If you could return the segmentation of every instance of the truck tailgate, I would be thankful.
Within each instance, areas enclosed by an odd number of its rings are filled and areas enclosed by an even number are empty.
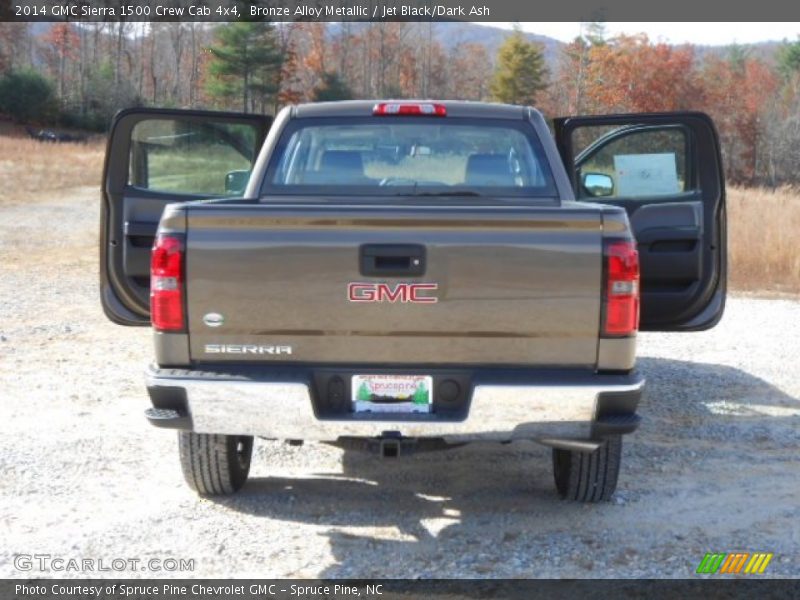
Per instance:
[[[602,268],[602,224],[600,210],[590,207],[351,206],[243,204],[207,203],[188,207],[186,277],[191,359],[200,362],[274,362],[435,365],[460,364],[595,366],[597,358]],[[366,276],[360,273],[362,245],[418,245],[424,248],[424,275]],[[437,302],[351,302],[347,287],[352,283],[388,283],[390,292],[400,283],[433,283],[439,288],[424,294]]]

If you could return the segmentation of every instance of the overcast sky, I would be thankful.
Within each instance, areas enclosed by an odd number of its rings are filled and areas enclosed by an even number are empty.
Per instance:
[[[644,32],[654,41],[663,41],[676,44],[685,43],[716,45],[724,45],[732,43],[749,43],[765,41],[796,40],[800,34],[800,23],[794,22],[772,23],[657,23],[635,22],[608,22],[605,27],[610,35],[621,33],[630,34]],[[575,22],[555,22],[553,23],[520,23],[523,29],[530,32],[546,35],[564,41],[570,41],[576,37],[580,30],[580,24]],[[512,23],[485,23],[489,25],[511,27]]]

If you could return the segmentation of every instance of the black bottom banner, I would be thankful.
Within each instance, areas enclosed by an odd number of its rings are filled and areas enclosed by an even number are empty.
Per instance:
[[[371,580],[166,580],[162,579],[120,580],[101,579],[87,580],[50,579],[30,580],[0,580],[0,599],[5,600],[88,600],[93,599],[112,600],[123,599],[146,600],[221,600],[290,599],[307,600],[372,598],[378,600],[391,600],[403,598],[428,598],[446,600],[483,598],[508,599],[647,598],[702,598],[706,600],[729,598],[787,599],[800,597],[800,580],[704,579],[694,580]]]

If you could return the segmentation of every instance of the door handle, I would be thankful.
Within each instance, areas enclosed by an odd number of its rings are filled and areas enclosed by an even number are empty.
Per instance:
[[[359,271],[362,276],[383,277],[397,277],[420,276],[425,273],[425,247],[417,244],[365,244],[360,247]]]

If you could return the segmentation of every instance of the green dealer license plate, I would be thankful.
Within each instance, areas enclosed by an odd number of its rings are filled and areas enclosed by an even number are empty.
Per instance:
[[[405,375],[354,375],[352,379],[352,400],[354,412],[393,413],[430,413],[432,405],[432,393],[433,381],[431,376]]]

